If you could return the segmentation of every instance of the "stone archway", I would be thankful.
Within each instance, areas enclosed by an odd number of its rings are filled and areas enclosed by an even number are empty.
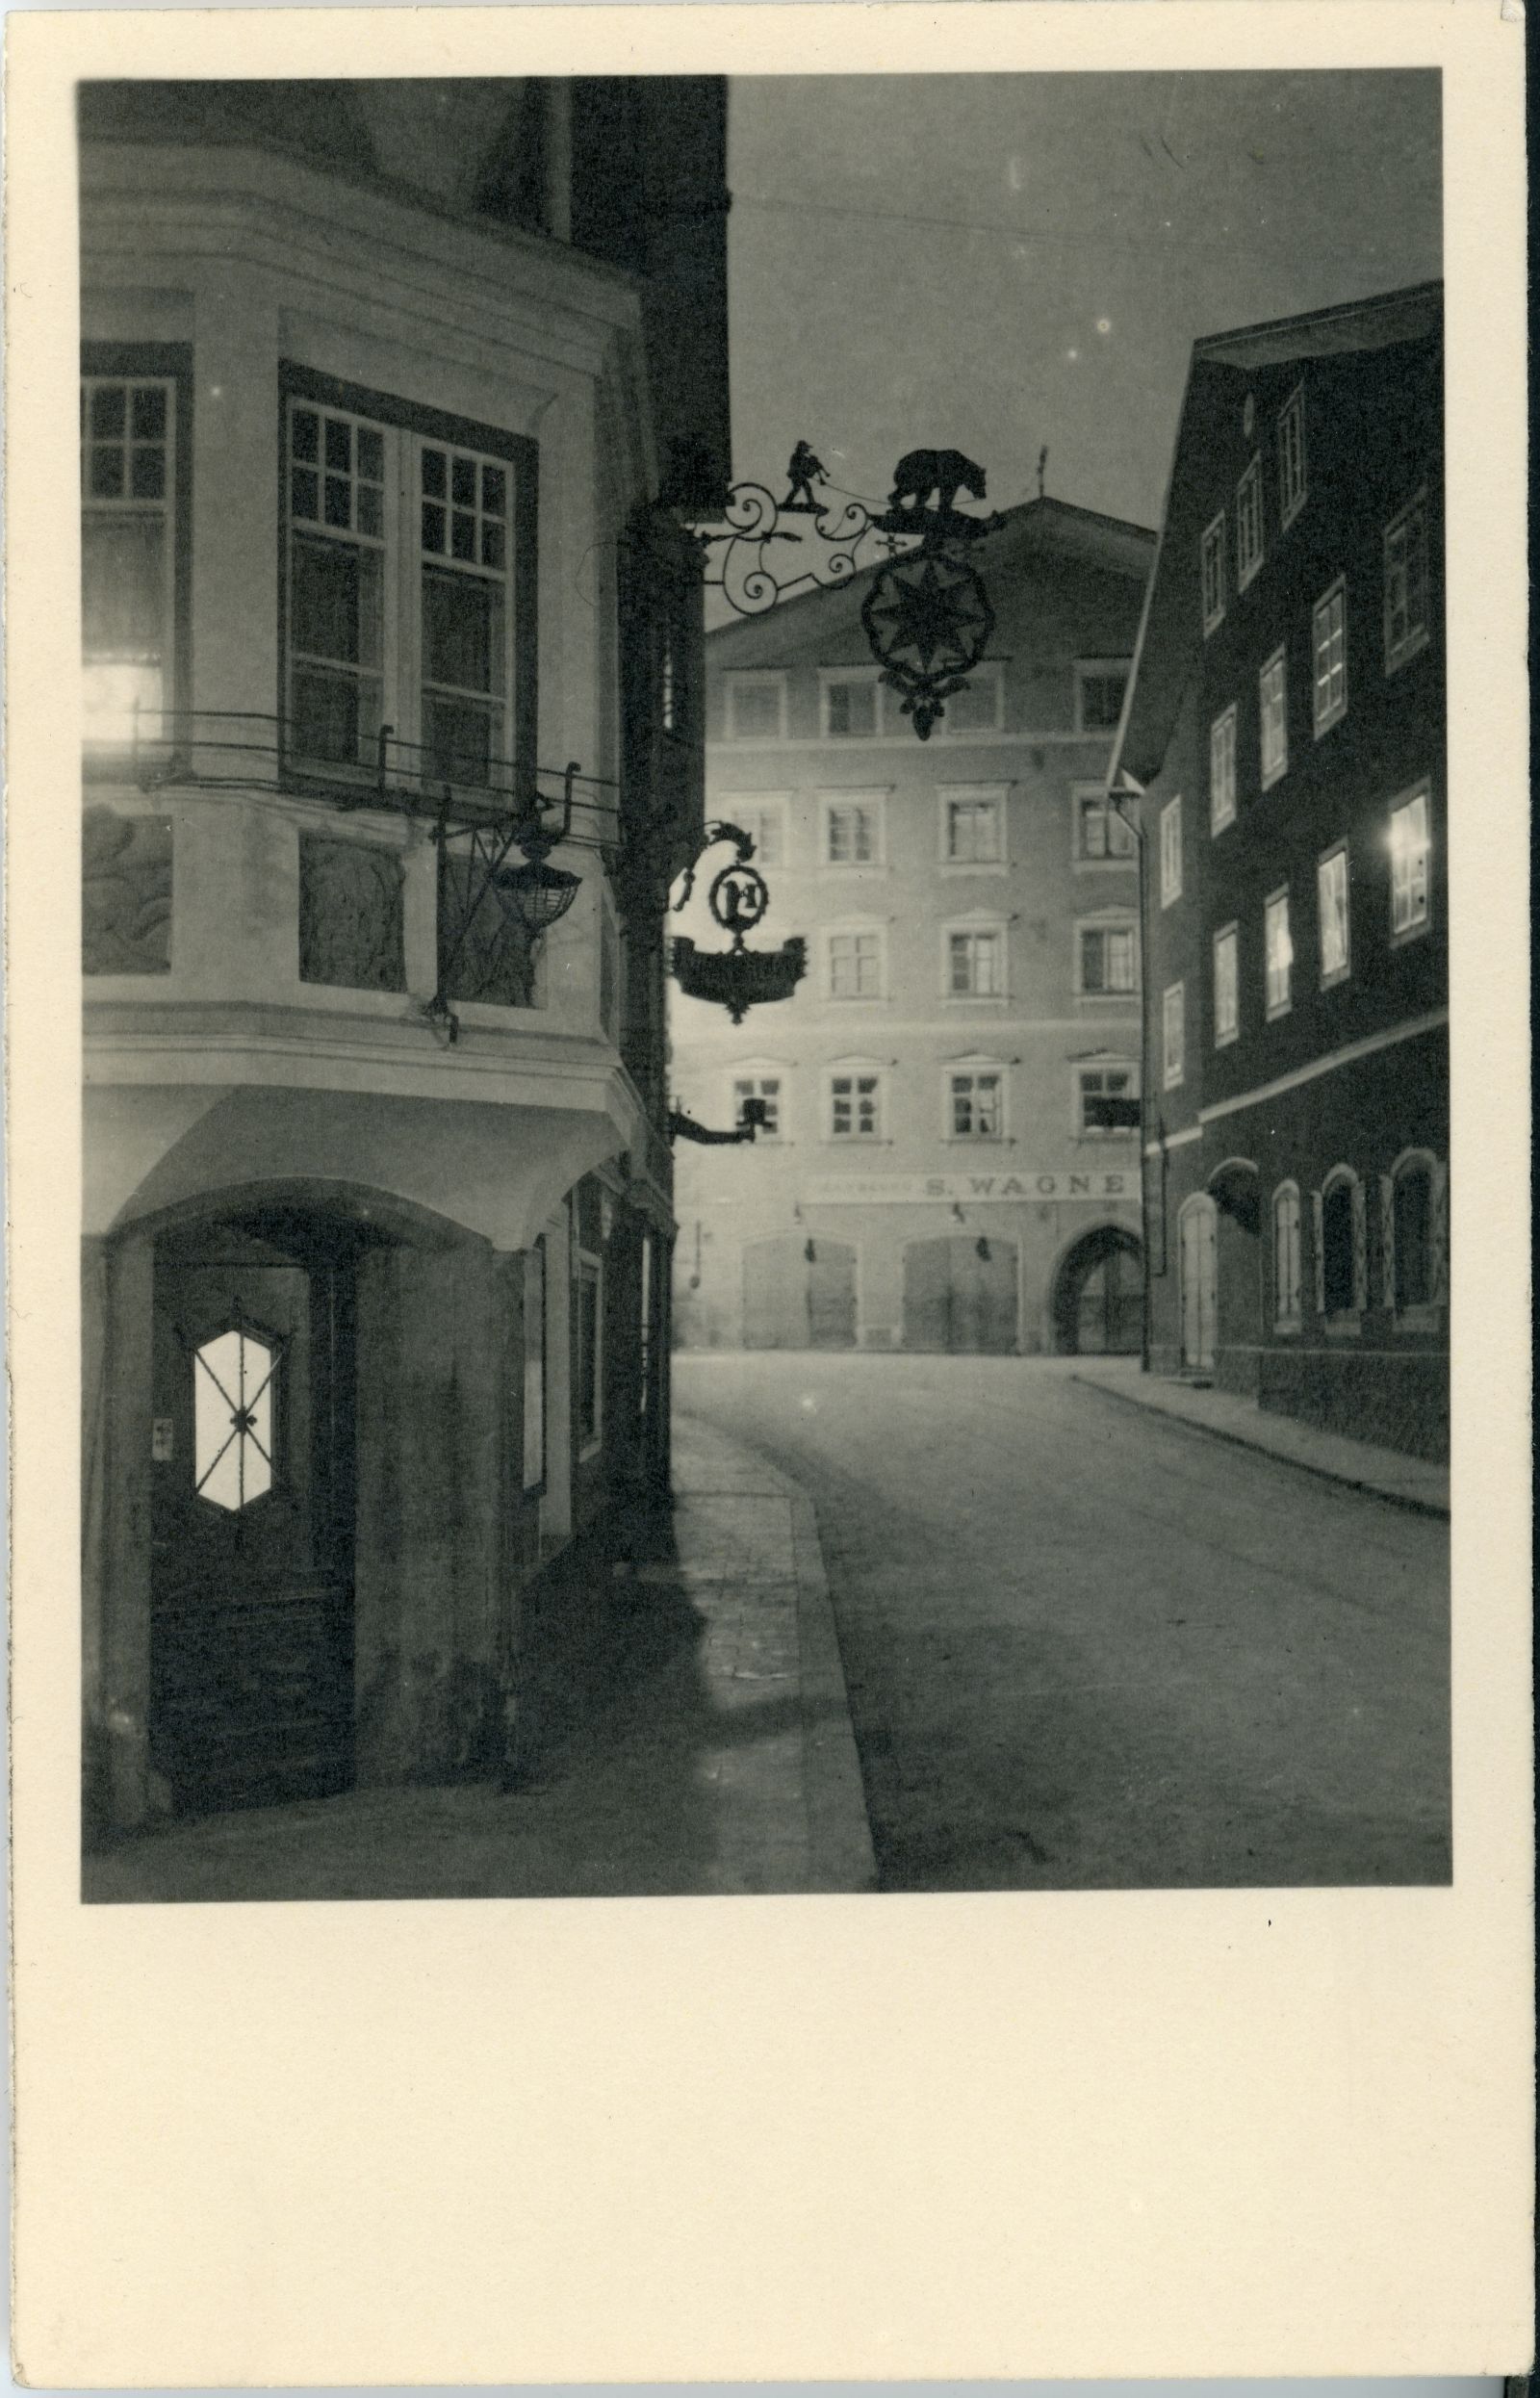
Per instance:
[[[1054,1349],[1056,1354],[1137,1354],[1141,1352],[1142,1326],[1142,1256],[1138,1237],[1123,1227],[1105,1224],[1083,1234],[1064,1255],[1055,1277],[1052,1298]]]

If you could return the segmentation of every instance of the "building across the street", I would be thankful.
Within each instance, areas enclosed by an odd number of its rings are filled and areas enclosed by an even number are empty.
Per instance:
[[[772,894],[762,943],[806,938],[808,975],[790,1000],[756,1007],[736,1028],[721,1011],[672,992],[673,1085],[677,1100],[710,1128],[731,1128],[750,1098],[762,1102],[766,1126],[751,1147],[677,1147],[676,1328],[681,1345],[1014,1352],[1137,1351],[1141,1332],[1139,908],[1136,836],[1107,798],[1107,773],[1154,545],[1149,531],[1046,498],[1014,508],[969,549],[995,613],[987,658],[923,744],[873,663],[860,617],[869,574],[796,598],[707,635],[707,813],[751,833]],[[709,924],[680,919],[708,945]]]
[[[526,1665],[564,1558],[618,1504],[666,1483],[672,1175],[664,1128],[663,914],[668,882],[698,846],[703,798],[700,554],[673,512],[710,513],[727,486],[725,90],[719,79],[86,85],[81,92],[82,432],[85,684],[85,1735],[87,1828],[129,1829],[161,1813],[487,1770],[519,1740]]]
[[[1148,1059],[1145,1154],[1152,1360],[1156,1370],[1200,1376],[1323,1427],[1438,1458],[1448,1454],[1448,1029],[1441,286],[1431,285],[1200,341],[1194,351],[1154,572],[1115,762],[1114,787],[1142,789]]]

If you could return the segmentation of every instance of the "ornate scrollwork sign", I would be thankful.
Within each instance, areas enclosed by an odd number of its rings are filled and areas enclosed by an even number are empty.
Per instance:
[[[740,1022],[750,1006],[789,997],[806,970],[806,941],[799,937],[788,941],[777,951],[750,951],[745,937],[760,924],[769,907],[769,890],[762,875],[752,863],[755,845],[751,835],[724,820],[707,826],[701,854],[720,843],[732,843],[737,856],[715,874],[707,890],[707,905],[714,921],[732,937],[730,948],[721,951],[702,950],[681,935],[671,943],[671,968],[685,994],[726,1007],[734,1025]],[[674,913],[686,907],[695,888],[695,864],[685,870]]]
[[[885,556],[861,606],[861,621],[872,652],[920,739],[926,739],[985,653],[995,621],[984,585],[963,554],[967,545],[999,525],[1000,518],[971,516],[957,506],[960,492],[982,501],[986,487],[985,471],[955,450],[914,450],[899,460],[886,508],[876,514],[858,497],[838,493],[826,504],[814,495],[814,483],[828,485],[827,471],[806,441],[799,441],[788,463],[786,492],[778,503],[768,485],[737,483],[729,495],[724,525],[698,531],[710,562],[706,578],[738,614],[754,616],[808,588],[837,586]]]

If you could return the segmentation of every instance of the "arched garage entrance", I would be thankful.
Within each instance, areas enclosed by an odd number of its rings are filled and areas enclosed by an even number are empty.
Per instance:
[[[748,1244],[743,1251],[743,1346],[750,1349],[847,1349],[856,1346],[856,1250],[848,1244],[813,1236],[803,1238],[788,1237]]]
[[[961,1235],[910,1243],[904,1251],[904,1348],[960,1353],[1011,1354],[1018,1347],[1017,1245],[991,1235]]]
[[[1053,1292],[1054,1349],[1057,1354],[1136,1354],[1142,1348],[1142,1299],[1141,1248],[1136,1236],[1118,1226],[1102,1225],[1076,1241],[1061,1262]]]

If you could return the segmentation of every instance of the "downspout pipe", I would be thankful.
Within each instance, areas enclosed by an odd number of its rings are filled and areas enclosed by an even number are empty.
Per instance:
[[[1150,991],[1147,947],[1147,858],[1143,812],[1144,787],[1123,767],[1116,768],[1109,787],[1109,801],[1134,836],[1138,851],[1138,912],[1141,1028],[1140,1147],[1142,1282],[1142,1373],[1151,1372],[1152,1316],[1149,1176],[1150,1042]]]

